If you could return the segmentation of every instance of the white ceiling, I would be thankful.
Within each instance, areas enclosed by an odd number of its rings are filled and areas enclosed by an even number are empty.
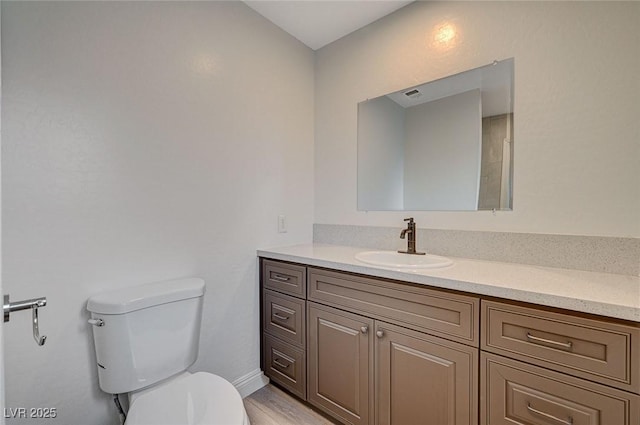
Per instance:
[[[397,10],[413,1],[399,0],[307,0],[285,1],[255,0],[244,2],[251,8],[314,50],[318,49]]]

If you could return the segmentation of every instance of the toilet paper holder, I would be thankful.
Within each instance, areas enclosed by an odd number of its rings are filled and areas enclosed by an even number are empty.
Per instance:
[[[9,294],[5,294],[3,303],[4,323],[9,322],[10,318],[10,313],[17,311],[31,309],[32,313],[32,318],[33,336],[38,346],[43,346],[48,336],[39,334],[38,308],[46,306],[47,302],[46,297],[42,297],[19,301],[11,303]]]

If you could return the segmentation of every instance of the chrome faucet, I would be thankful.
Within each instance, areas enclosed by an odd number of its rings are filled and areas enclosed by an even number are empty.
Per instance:
[[[408,246],[406,251],[398,250],[399,253],[407,254],[420,255],[425,255],[425,252],[416,252],[416,226],[413,218],[411,217],[403,220],[408,222],[408,227],[402,230],[400,236],[401,239],[405,239],[405,236],[408,234],[407,240]]]

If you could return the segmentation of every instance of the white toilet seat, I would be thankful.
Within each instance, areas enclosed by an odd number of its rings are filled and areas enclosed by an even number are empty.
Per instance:
[[[234,386],[223,378],[213,374],[202,372],[191,374],[184,374],[158,386],[153,387],[133,396],[125,425],[249,425],[249,421],[240,395]]]

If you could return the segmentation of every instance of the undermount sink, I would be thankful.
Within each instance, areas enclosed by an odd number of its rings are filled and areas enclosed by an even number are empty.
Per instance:
[[[453,261],[445,257],[427,254],[423,255],[404,254],[393,251],[369,251],[356,254],[355,258],[360,261],[369,264],[386,267],[405,269],[415,269],[438,268],[446,267],[453,264]]]

